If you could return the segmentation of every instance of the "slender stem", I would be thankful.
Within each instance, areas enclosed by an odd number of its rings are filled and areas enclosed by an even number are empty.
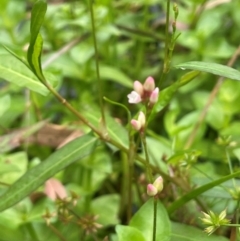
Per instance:
[[[124,30],[131,33],[132,34],[134,34],[146,37],[152,38],[158,41],[162,42],[164,39],[164,35],[156,34],[156,33],[143,30],[139,29],[131,28],[118,24],[114,25],[120,29]]]
[[[156,197],[153,197],[153,241],[156,241],[156,235],[157,219],[157,201],[158,201]]]
[[[237,201],[236,214],[236,223],[239,224],[239,210],[240,204],[240,200]],[[240,240],[238,239],[239,237],[239,230],[237,233],[237,240]]]
[[[84,203],[85,201],[84,207],[85,205],[84,212],[88,213],[90,211],[90,207],[92,196],[91,192],[88,191],[91,190],[92,182],[91,184],[92,178],[92,170],[88,168],[86,168],[84,172],[85,176],[84,185],[86,189],[88,192],[88,193],[85,198]]]
[[[84,230],[82,230],[82,234],[80,235],[80,239],[78,240],[83,241],[84,241],[86,236],[86,231]]]
[[[169,45],[169,23],[170,7],[170,0],[167,0],[167,12],[166,19],[165,34],[165,52],[164,63],[166,66],[168,57]],[[166,69],[165,68],[163,69],[164,73],[166,73]]]
[[[164,56],[164,60],[162,69],[159,81],[157,84],[159,86],[161,86],[163,83],[166,77],[166,74],[168,69],[169,47],[169,23],[170,7],[170,0],[167,0],[167,10],[166,17],[165,34],[165,43]]]
[[[45,81],[45,85],[54,96],[76,116],[85,124],[90,128],[101,138],[105,140],[109,139],[108,138],[107,133],[103,133],[98,129],[94,126],[86,119],[65,99],[57,92],[56,93],[55,89],[46,82]]]
[[[230,174],[233,174],[233,170],[231,160],[228,152],[227,147],[225,149],[225,153],[226,157],[229,167]],[[237,189],[236,183],[234,177],[232,180],[234,188],[235,188],[236,191]]]
[[[128,187],[128,200],[127,217],[127,222],[129,222],[131,218],[132,214],[132,190],[133,172],[134,162],[136,151],[135,143],[134,142],[132,137],[130,137],[129,143],[130,141],[129,148],[128,158],[129,164],[129,175],[128,180],[129,178]]]
[[[11,185],[4,182],[0,181],[0,185],[9,186],[7,187],[11,186]]]
[[[146,160],[146,166],[148,178],[148,181],[151,183],[153,183],[153,178],[151,168],[149,157],[147,145],[146,141],[145,132],[141,132],[140,134],[144,149]]]
[[[26,228],[29,234],[33,240],[38,241],[39,241],[39,238],[35,229],[33,225],[33,223],[28,223],[26,226]]]
[[[103,98],[103,83],[100,77],[99,62],[99,57],[97,45],[96,34],[95,21],[94,17],[93,2],[92,0],[89,0],[90,10],[91,17],[92,31],[93,40],[95,53],[95,61],[97,77],[98,86],[99,94],[99,100],[101,112],[102,118],[103,127],[105,130],[106,126],[106,122],[104,110]]]
[[[121,199],[119,211],[119,216],[122,217],[123,217],[126,206],[127,208],[128,196],[129,192],[127,191],[129,186],[128,184],[129,182],[129,165],[128,158],[126,154],[126,153],[121,152],[122,171],[121,191]]]
[[[202,13],[205,9],[206,4],[208,1],[209,0],[204,0],[200,5],[194,12],[193,14],[193,18],[191,23],[190,25],[190,29],[194,29],[198,21],[199,20]]]
[[[62,241],[68,241],[64,238],[66,237],[62,237],[64,236],[58,231],[59,230],[52,225],[50,224],[47,226],[57,235],[55,236],[59,236],[57,237]]]
[[[235,227],[240,227],[240,224],[222,224],[221,226]]]

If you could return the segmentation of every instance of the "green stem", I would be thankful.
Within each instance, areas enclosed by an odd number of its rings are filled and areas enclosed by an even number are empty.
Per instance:
[[[168,53],[169,37],[169,23],[170,7],[170,0],[167,0],[167,12],[166,19],[165,34],[165,52],[164,65],[168,57]]]
[[[103,82],[102,82],[100,77],[99,62],[99,57],[97,45],[96,34],[95,22],[94,15],[93,5],[92,0],[89,0],[90,11],[91,17],[92,31],[93,39],[95,54],[95,61],[97,77],[98,86],[99,94],[99,100],[101,112],[102,118],[103,127],[105,130],[106,126],[106,122],[104,110],[104,106],[102,96],[103,98]]]
[[[239,214],[240,200],[237,200],[237,203],[235,211],[236,215],[235,213],[235,220],[236,224],[239,224]],[[233,230],[235,231],[231,230],[230,240],[234,240],[239,240],[239,231],[237,229]],[[235,239],[234,238],[232,239],[232,232],[235,234],[233,234],[235,237]]]
[[[221,226],[235,227],[240,227],[240,224],[222,224]]]
[[[132,34],[138,35],[151,38],[156,40],[160,42],[162,42],[164,39],[164,35],[156,34],[155,32],[151,32],[139,29],[131,28],[118,24],[116,24],[116,28],[117,26],[118,28],[126,31]]]
[[[38,241],[39,241],[39,239],[36,231],[33,225],[33,223],[27,223],[26,226],[26,228],[29,234],[33,240]]]
[[[154,199],[153,206],[153,241],[156,241],[156,234],[157,220],[157,198],[155,197],[152,198]]]
[[[140,134],[144,149],[146,160],[146,166],[148,178],[149,183],[153,183],[153,178],[151,168],[149,157],[147,145],[146,141],[145,132],[141,132]]]
[[[125,190],[129,190],[128,189],[129,184],[128,186],[129,180],[128,182],[129,174],[129,167],[128,158],[126,154],[127,153],[121,152],[122,169],[122,173],[121,190],[121,199],[119,211],[119,215],[121,218],[125,214],[124,211],[127,206],[128,196],[128,191]]]
[[[58,229],[53,226],[54,225],[49,224],[48,226],[56,235],[61,241],[67,241],[63,236],[58,230]]]
[[[230,174],[233,174],[233,170],[231,160],[226,146],[225,151],[226,157],[228,162]],[[235,189],[236,191],[237,189],[235,179],[232,179],[233,185]]]
[[[84,185],[88,193],[85,198],[85,208],[84,212],[88,213],[90,210],[90,205],[92,197],[92,194],[88,192],[90,191],[88,190],[91,190],[91,186],[92,174],[92,170],[88,168],[86,168],[84,174],[85,174],[85,178]]]
[[[129,145],[128,161],[129,169],[129,174],[128,181],[129,179],[128,186],[128,200],[127,217],[127,222],[129,223],[130,220],[132,215],[132,184],[133,178],[134,162],[136,150],[135,144],[131,137],[130,136]]]
[[[159,82],[158,80],[157,85],[161,87],[163,83],[165,80],[168,70],[169,66],[168,67],[169,57],[169,25],[170,7],[170,0],[167,0],[167,8],[166,17],[165,34],[165,43],[164,56],[164,60],[160,77]]]
[[[108,134],[106,132],[102,133],[102,131],[101,131],[94,126],[86,119],[65,99],[57,92],[56,92],[54,88],[46,82],[44,84],[53,95],[68,109],[76,116],[86,125],[90,128],[102,139],[106,141],[109,139],[108,136]]]

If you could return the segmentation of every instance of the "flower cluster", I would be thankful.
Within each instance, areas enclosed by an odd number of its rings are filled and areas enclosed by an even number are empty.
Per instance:
[[[136,104],[142,102],[148,103],[148,101],[150,105],[154,105],[158,100],[159,92],[159,87],[155,88],[155,83],[154,79],[150,76],[145,80],[144,84],[143,84],[138,81],[134,81],[134,87],[133,85],[134,90],[127,96],[129,100],[127,101],[132,104]]]
[[[147,194],[150,196],[155,196],[163,190],[163,179],[160,175],[154,182],[153,184],[148,184],[147,187]]]
[[[211,211],[208,212],[208,214],[204,212],[202,212],[204,216],[204,218],[200,218],[204,224],[209,225],[205,230],[209,235],[213,233],[215,230],[221,226],[222,226],[226,225],[230,223],[230,220],[226,219],[226,210],[224,210],[218,215],[214,213]]]

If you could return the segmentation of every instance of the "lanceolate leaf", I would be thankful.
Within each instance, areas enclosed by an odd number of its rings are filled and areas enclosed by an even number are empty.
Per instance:
[[[46,2],[39,0],[34,4],[31,15],[31,24],[30,28],[31,38],[30,45],[29,47],[27,56],[28,62],[32,70],[35,74],[41,81],[45,81],[45,79],[42,72],[41,63],[41,56],[43,41],[41,36],[39,33],[42,24],[44,19],[45,14],[47,9],[47,5]]]
[[[71,142],[55,152],[51,156],[41,163],[35,167],[31,169],[26,173],[9,188],[0,198],[0,211],[4,210],[12,206],[21,200],[35,190],[47,180],[55,174],[70,164],[90,154],[99,143],[97,142],[97,138],[90,135],[85,135]]]
[[[173,97],[176,92],[177,92],[178,88],[185,85],[191,81],[199,75],[201,73],[198,71],[190,71],[182,76],[181,78],[171,85],[161,91],[160,92],[159,98],[157,103],[155,104],[151,113],[150,120],[152,120],[158,112],[160,112],[170,101]]]
[[[240,176],[240,171],[234,173],[221,178],[204,185],[188,193],[177,200],[168,208],[168,213],[170,214],[181,207],[189,201],[193,199],[210,189],[230,179]]]
[[[43,22],[45,14],[47,10],[47,5],[45,1],[39,0],[33,5],[33,6],[31,14],[31,23],[30,28],[31,36],[31,40],[35,42],[35,41],[37,37]]]
[[[188,62],[180,64],[175,66],[176,68],[185,69],[197,70],[200,71],[214,74],[215,75],[221,76],[234,80],[239,80],[240,82],[240,72],[230,67],[219,64],[213,63],[200,62],[196,61],[191,61],[193,62]]]
[[[19,86],[25,87],[35,92],[39,93],[43,95],[47,95],[49,91],[48,90],[41,82],[39,82],[37,78],[27,66],[22,62],[18,59],[12,55],[8,54],[3,54],[5,55],[0,55],[0,78],[2,78]]]

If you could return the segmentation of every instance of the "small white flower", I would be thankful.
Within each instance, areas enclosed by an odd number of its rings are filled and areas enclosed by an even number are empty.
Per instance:
[[[138,80],[134,81],[134,86],[133,84],[134,90],[135,91],[141,96],[143,95],[144,91],[143,85],[138,81],[136,81]]]
[[[132,104],[138,103],[142,101],[141,97],[136,91],[132,91],[131,93],[127,95],[128,99],[129,104],[130,103],[134,103]]]

